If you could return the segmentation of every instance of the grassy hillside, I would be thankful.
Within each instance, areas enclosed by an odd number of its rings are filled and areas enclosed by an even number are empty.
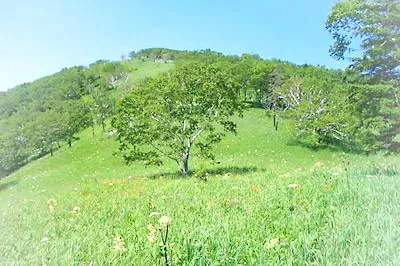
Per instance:
[[[132,71],[128,73],[130,83],[134,83],[145,78],[146,77],[150,77],[155,75],[159,73],[168,71],[174,68],[174,62],[155,62],[152,60],[144,60],[138,59],[134,58],[136,59],[131,59],[126,61],[122,61],[123,63],[128,65],[136,69],[135,71]]]
[[[294,144],[290,131],[290,121],[284,121],[281,131],[274,131],[270,120],[262,110],[250,109],[238,123],[238,136],[228,136],[215,149],[220,164],[215,165],[199,160],[190,162],[197,173],[189,179],[174,175],[177,168],[173,163],[158,167],[144,167],[138,164],[127,166],[114,153],[117,149],[117,142],[99,130],[93,138],[89,129],[81,133],[80,138],[71,148],[63,147],[53,157],[47,156],[27,165],[7,178],[0,180],[0,235],[2,246],[0,250],[0,264],[53,265],[89,264],[144,265],[163,264],[160,235],[153,229],[161,216],[169,216],[172,220],[169,230],[168,255],[173,264],[204,265],[329,264],[392,264],[400,260],[400,220],[400,174],[398,157],[366,157],[329,150],[311,150]]]
[[[0,96],[0,178],[4,176],[33,160],[41,157],[57,149],[65,142],[70,143],[75,139],[74,135],[84,129],[97,124],[101,124],[114,113],[117,100],[144,78],[154,76],[159,73],[171,70],[175,66],[173,62],[155,62],[149,59],[132,59],[112,62],[100,60],[86,67],[75,67],[64,69],[57,73],[13,88]]]

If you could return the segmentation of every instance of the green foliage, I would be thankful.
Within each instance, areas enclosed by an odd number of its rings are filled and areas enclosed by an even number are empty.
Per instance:
[[[159,77],[146,80],[136,88],[122,101],[117,115],[112,124],[117,131],[118,140],[122,143],[120,148],[126,161],[143,161],[147,164],[162,164],[162,158],[166,157],[182,165],[181,170],[183,174],[188,174],[188,157],[196,154],[211,159],[215,158],[210,150],[213,144],[220,141],[225,131],[235,132],[236,125],[229,118],[241,110],[241,104],[239,98],[239,87],[232,75],[218,68],[199,64],[182,67],[174,72],[165,74]]]
[[[366,74],[377,81],[383,81],[392,80],[396,82],[400,76],[399,72],[400,52],[400,30],[399,26],[400,16],[400,2],[397,0],[348,0],[337,3],[333,8],[326,22],[326,27],[333,37],[335,41],[331,48],[331,54],[339,59],[343,59],[346,53],[353,54],[351,68]],[[355,49],[350,46],[354,42],[356,43],[361,42],[360,46],[360,52],[353,53],[359,49]]]
[[[396,97],[396,89],[390,86],[355,85],[355,84],[334,85],[327,83],[315,87],[315,82],[313,87],[303,87],[301,104],[294,111],[296,118],[296,125],[300,136],[304,141],[313,146],[331,144],[335,144],[343,147],[344,149],[356,151],[372,151],[383,147],[387,148],[394,143],[394,138],[397,133],[398,121],[400,110],[398,103],[392,100]]]
[[[179,178],[173,162],[166,162],[163,167],[145,167],[141,164],[123,165],[120,158],[111,154],[119,145],[114,139],[96,133],[93,138],[90,128],[76,135],[81,139],[70,148],[63,147],[52,157],[46,157],[28,164],[0,182],[0,238],[2,242],[0,257],[6,264],[53,265],[89,264],[100,265],[163,265],[164,261],[160,256],[161,234],[157,232],[158,242],[151,239],[152,225],[158,225],[161,216],[171,217],[168,240],[168,258],[172,265],[344,265],[394,265],[400,260],[400,245],[398,220],[400,195],[399,156],[364,156],[326,150],[312,150],[293,144],[289,121],[276,133],[260,108],[244,111],[244,119],[236,119],[238,133],[235,137],[227,136],[214,148],[221,165],[210,165],[198,160],[194,171],[201,169],[208,174],[206,182],[195,178]],[[341,163],[344,158],[349,165]]]
[[[23,84],[5,93],[0,94],[0,124],[2,125],[0,155],[0,172],[4,173],[22,165],[31,160],[53,152],[65,143],[71,146],[79,131],[90,126],[93,133],[95,125],[100,125],[105,132],[107,122],[115,113],[115,103],[127,93],[137,90],[137,85],[147,77],[175,69],[188,69],[195,65],[211,66],[223,73],[228,73],[229,79],[238,88],[240,100],[250,105],[269,109],[277,130],[280,118],[293,114],[297,122],[297,129],[301,140],[313,146],[326,145],[334,145],[345,146],[349,149],[370,151],[379,148],[395,150],[399,148],[400,124],[397,117],[399,108],[399,93],[391,86],[363,86],[371,81],[353,71],[335,71],[307,65],[299,66],[276,60],[264,60],[257,55],[227,56],[211,50],[203,50],[190,52],[158,48],[139,50],[132,59],[119,62],[100,60],[87,67],[73,67],[31,83]],[[203,145],[201,154],[209,154],[210,145],[199,142],[197,150]],[[337,19],[340,11],[334,11]],[[337,27],[349,21],[343,20]],[[197,97],[209,97],[208,93]],[[380,77],[375,75],[376,83]]]
[[[75,135],[81,130],[89,126],[100,125],[105,129],[105,121],[114,113],[115,105],[115,98],[114,93],[119,86],[126,84],[128,71],[134,71],[134,67],[117,62],[110,62],[103,60],[99,60],[88,68],[76,67],[65,69],[53,75],[43,78],[31,83],[18,86],[0,96],[0,120],[2,124],[0,154],[0,171],[2,175],[9,172],[34,159],[55,151],[64,142],[71,146],[73,141],[77,139]]]
[[[146,48],[148,49],[143,49],[136,52],[137,53],[130,54],[130,57],[133,58],[151,59],[155,61],[158,60],[165,60],[163,61],[173,60],[177,59],[183,52],[176,50],[169,49],[163,48]]]

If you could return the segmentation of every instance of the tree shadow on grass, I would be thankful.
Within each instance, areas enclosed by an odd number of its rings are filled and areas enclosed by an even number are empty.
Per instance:
[[[314,151],[327,150],[333,152],[339,152],[356,153],[360,153],[357,151],[355,151],[345,147],[339,145],[335,146],[336,145],[322,144],[312,144],[298,140],[294,139],[287,142],[286,145],[291,146],[300,146],[308,149]]]
[[[235,166],[231,167],[224,167],[204,169],[198,169],[189,173],[189,175],[183,175],[178,171],[163,173],[155,174],[148,177],[151,179],[166,178],[170,178],[175,179],[184,178],[197,177],[202,178],[205,176],[210,176],[230,174],[235,175],[241,175],[256,172],[260,170],[259,168],[255,167],[238,167]]]
[[[16,185],[18,182],[16,181],[11,181],[6,183],[0,184],[0,191],[6,190],[7,189],[11,187]]]

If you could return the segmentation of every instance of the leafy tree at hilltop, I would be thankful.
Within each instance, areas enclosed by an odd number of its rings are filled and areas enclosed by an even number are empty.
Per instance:
[[[186,65],[174,72],[165,74],[156,78],[146,80],[128,95],[121,103],[118,114],[112,123],[117,132],[117,137],[120,142],[120,149],[126,161],[143,161],[147,164],[161,164],[164,158],[168,158],[180,165],[181,173],[185,175],[189,173],[189,158],[196,154],[205,158],[214,159],[211,149],[212,145],[220,141],[225,132],[235,132],[236,126],[229,118],[236,113],[240,113],[242,106],[239,96],[239,85],[231,74],[218,68],[199,64]]]

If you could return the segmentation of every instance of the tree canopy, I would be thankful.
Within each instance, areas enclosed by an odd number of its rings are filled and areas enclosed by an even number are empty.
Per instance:
[[[121,144],[120,149],[126,161],[143,161],[147,164],[161,164],[166,157],[179,164],[182,174],[189,174],[189,159],[193,154],[206,158],[215,159],[211,149],[213,144],[220,141],[225,132],[235,132],[237,125],[229,118],[236,113],[240,113],[242,106],[239,96],[239,87],[233,75],[223,69],[202,64],[191,64],[180,68],[171,73],[164,74],[156,78],[146,80],[124,98],[112,124],[117,131],[117,137]]]
[[[333,8],[326,22],[326,28],[332,35],[334,39],[334,43],[331,47],[331,55],[339,59],[344,59],[346,54],[351,55],[351,68],[367,75],[379,82],[386,80],[396,81],[399,86],[398,80],[400,76],[400,0],[347,0],[338,3]],[[359,49],[351,46],[352,44],[359,45]]]

